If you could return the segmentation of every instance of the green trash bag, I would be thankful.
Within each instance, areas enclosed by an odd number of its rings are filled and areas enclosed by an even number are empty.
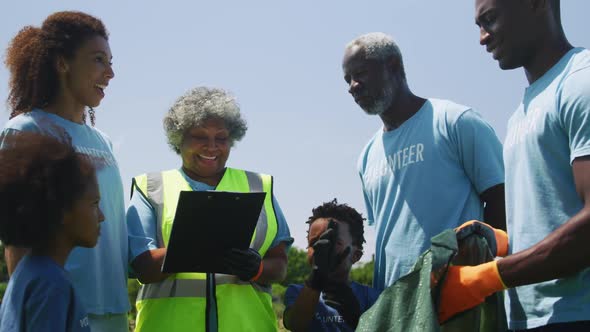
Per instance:
[[[431,239],[431,248],[421,255],[412,270],[383,291],[374,305],[361,316],[356,331],[367,332],[415,332],[478,332],[488,332],[507,331],[507,324],[503,298],[503,292],[496,293],[486,298],[485,302],[476,307],[456,315],[440,326],[437,319],[437,308],[441,285],[444,279],[449,261],[454,265],[477,265],[492,260],[493,256],[487,242],[483,236],[471,229],[462,231],[456,234],[454,230],[447,230],[437,235]]]

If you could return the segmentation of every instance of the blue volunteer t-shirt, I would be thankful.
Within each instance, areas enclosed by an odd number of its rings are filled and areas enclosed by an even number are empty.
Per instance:
[[[157,232],[157,215],[154,209],[142,194],[134,194],[131,199],[127,214],[127,223],[129,238],[129,253],[130,261],[133,261],[137,256],[146,251],[157,249],[158,245],[156,240]],[[293,242],[288,225],[281,209],[276,199],[273,194],[273,204],[278,224],[277,233],[269,248],[273,248],[282,242],[286,243],[288,249]],[[201,191],[214,190],[216,187],[191,179],[181,168],[179,171],[187,182],[193,191]]]
[[[112,145],[108,137],[97,129],[84,124],[80,124],[69,121],[54,114],[36,110],[28,113],[19,115],[7,122],[0,138],[0,145],[3,137],[19,131],[39,132],[63,138],[63,130],[71,137],[74,148],[78,152],[102,159],[102,167],[96,172],[101,196],[100,207],[106,219],[101,224],[101,234],[95,248],[86,248],[76,247],[71,253],[66,263],[65,268],[68,272],[76,290],[87,311],[92,314],[101,315],[109,313],[126,313],[130,308],[127,291],[127,256],[128,250],[127,229],[125,223],[125,212],[123,188],[118,165],[113,154]]]
[[[493,129],[472,109],[446,100],[428,99],[418,112],[397,128],[386,133],[381,127],[364,149],[359,159],[358,165],[367,211],[367,219],[370,225],[376,224],[376,254],[373,287],[382,290],[410,271],[420,254],[430,247],[430,238],[446,229],[453,228],[471,219],[483,219],[483,207],[479,195],[491,187],[504,182],[501,145]]]
[[[584,204],[576,190],[572,170],[572,164],[576,158],[590,155],[590,52],[580,47],[570,51],[546,73],[526,89],[522,102],[509,120],[507,134],[504,146],[504,154],[506,173],[506,204],[508,232],[512,252],[518,252],[531,247],[543,239],[581,210]],[[586,269],[568,278],[564,278],[508,290],[509,298],[506,305],[510,329],[529,329],[548,324],[590,319],[590,269]]]
[[[0,307],[0,331],[6,332],[37,331],[90,331],[88,317],[84,308],[77,296],[65,270],[47,256],[33,256],[25,255],[19,263],[10,279]]]
[[[310,332],[338,332],[355,331],[345,321],[337,310],[325,304],[322,296],[320,295],[319,301],[316,307],[316,311],[309,327]],[[351,287],[353,292],[359,303],[360,307],[362,313],[369,309],[375,302],[379,296],[380,292],[368,286],[360,284],[355,282],[351,282]],[[301,284],[290,284],[286,290],[284,298],[284,303],[287,311],[294,304],[304,286]]]

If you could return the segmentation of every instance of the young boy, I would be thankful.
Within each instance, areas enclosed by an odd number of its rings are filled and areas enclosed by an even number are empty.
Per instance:
[[[312,271],[304,285],[289,285],[285,294],[285,301],[284,324],[286,328],[295,331],[354,331],[360,315],[370,307],[376,300],[379,294],[376,290],[350,280],[350,272],[352,265],[361,258],[364,240],[363,218],[355,209],[345,204],[339,204],[336,199],[312,209],[312,216],[306,221],[309,225],[308,236],[308,261],[312,266]]]
[[[93,160],[76,152],[70,144],[54,138],[28,132],[23,132],[12,136],[3,142],[3,147],[0,151],[0,208],[2,214],[0,221],[0,239],[4,244],[31,248],[31,252],[19,262],[8,284],[0,309],[0,331],[90,331],[87,314],[76,294],[64,267],[66,259],[75,246],[92,247],[96,245],[100,230],[99,223],[103,221],[104,217],[98,205],[100,198]]]

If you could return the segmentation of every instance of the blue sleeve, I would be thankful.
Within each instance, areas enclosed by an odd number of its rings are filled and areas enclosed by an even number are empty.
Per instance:
[[[290,284],[287,288],[285,292],[284,299],[284,304],[286,309],[287,309],[294,304],[301,291],[303,287],[302,285]]]
[[[9,128],[5,128],[0,134],[0,149],[6,148],[6,138],[19,132],[18,130]]]
[[[70,317],[70,307],[73,297],[73,290],[60,287],[52,288],[56,286],[54,285],[45,292],[40,293],[38,292],[31,294],[30,298],[26,300],[24,314],[26,330],[31,332],[40,331],[67,331]]]
[[[273,204],[277,221],[277,233],[275,237],[270,246],[272,248],[278,245],[282,242],[285,242],[287,246],[287,251],[295,240],[291,237],[289,228],[285,218],[276,198],[273,194]]]
[[[367,305],[367,310],[375,303],[380,295],[380,291],[374,288],[370,287],[368,287],[368,294],[367,301],[368,307]]]
[[[372,207],[369,200],[365,190],[365,187],[364,182],[362,176],[360,176],[362,187],[364,201],[365,205],[366,213],[366,218],[368,225],[373,226],[375,221],[374,216],[372,211]]]
[[[359,303],[361,309],[361,313],[369,309],[377,300],[381,292],[371,287],[354,282],[350,284],[353,292]]]
[[[462,113],[453,127],[454,131],[454,136],[457,143],[459,158],[464,170],[477,192],[481,194],[493,186],[504,183],[504,173],[502,151],[502,146],[492,127],[486,122],[481,117],[478,113],[470,109]]]
[[[580,157],[590,155],[590,68],[587,67],[571,73],[564,81],[558,93],[559,117],[563,128],[569,140],[570,152],[570,163],[573,163],[574,159]]]
[[[374,225],[375,221],[372,208],[371,203],[368,197],[365,189],[365,185],[363,177],[365,170],[365,166],[367,155],[367,151],[372,143],[372,140],[363,150],[359,157],[357,161],[357,168],[359,177],[361,182],[361,186],[363,194],[363,197],[365,205],[366,215],[365,217],[367,222],[370,226]]]
[[[132,196],[129,207],[127,211],[126,217],[128,233],[129,253],[129,262],[132,262],[137,256],[146,251],[149,250],[157,249],[157,228],[156,214],[152,206],[141,193],[136,191]]]

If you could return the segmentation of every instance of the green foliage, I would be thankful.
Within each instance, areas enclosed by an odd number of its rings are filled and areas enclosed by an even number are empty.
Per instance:
[[[6,290],[8,282],[0,282],[0,302],[1,304],[1,299],[2,299]]]
[[[7,267],[4,257],[5,259],[4,252],[4,247],[2,243],[0,241],[0,251],[1,255],[0,260],[0,280],[3,281],[8,281],[8,274]]]
[[[280,284],[276,283],[272,285],[272,293],[273,301],[276,299],[282,299],[284,296],[286,289],[286,287]]]
[[[276,283],[272,285],[272,291],[273,309],[275,313],[277,320],[278,328],[278,332],[289,331],[284,328],[282,321],[285,308],[284,301],[284,296],[286,289],[286,287],[280,284]]]
[[[280,285],[287,286],[290,284],[299,284],[303,283],[311,271],[311,268],[307,261],[307,252],[303,250],[296,247],[292,247],[289,251],[288,256],[288,264],[287,275],[285,279]]]
[[[365,263],[358,263],[356,266],[352,268],[351,273],[351,279],[359,283],[371,286],[373,277],[374,265],[374,259],[369,262]]]
[[[283,301],[286,288],[286,287],[280,284],[277,283],[272,285],[272,295],[273,307],[275,314],[277,317],[277,319],[281,319],[283,315],[284,307]]]
[[[131,306],[129,313],[128,311],[129,330],[134,332],[135,326],[135,321],[137,312],[135,304],[136,299],[140,286],[139,282],[135,279],[130,278],[127,283],[128,289],[128,295]]]

